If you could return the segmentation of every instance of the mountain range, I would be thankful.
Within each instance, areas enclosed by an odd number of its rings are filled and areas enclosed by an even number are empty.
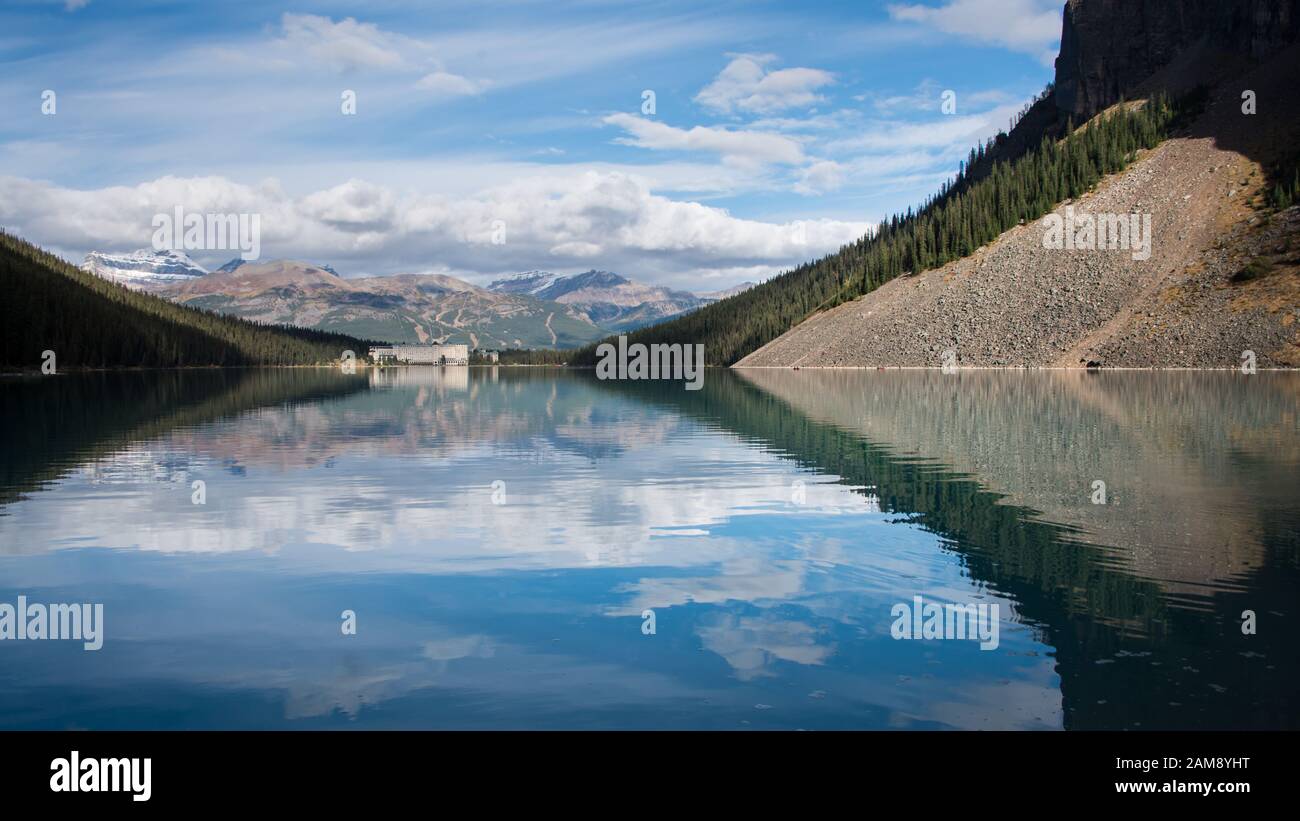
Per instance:
[[[189,273],[185,255],[163,256],[140,268],[127,271],[101,259],[91,259],[92,264],[104,264],[106,270],[135,281],[135,288],[120,288],[115,277],[91,273],[4,231],[0,231],[0,289],[6,296],[0,303],[0,371],[37,371],[49,374],[81,369],[281,366],[334,364],[349,350],[364,356],[372,340],[302,328],[271,326],[186,307],[148,292],[139,285],[142,279],[201,281],[204,275]],[[65,426],[46,408],[37,414],[45,425]],[[129,389],[123,382],[116,389]]]
[[[344,279],[330,266],[290,260],[251,262],[236,258],[209,273],[182,252],[143,250],[122,254],[94,252],[87,256],[81,268],[131,288],[160,295],[179,303],[266,323],[287,324],[394,342],[466,343],[473,348],[563,348],[579,346],[618,331],[631,330],[686,313],[721,299],[726,293],[695,294],[636,282],[610,272],[595,270],[571,276],[535,271],[496,280],[485,288],[442,274],[405,274]]]
[[[612,272],[593,270],[576,275],[562,276],[542,271],[532,271],[493,281],[487,288],[497,293],[524,294],[545,300],[554,301],[579,311],[593,323],[611,331],[632,330],[690,312],[726,296],[752,287],[752,283],[745,283],[727,292],[698,294],[635,282]]]

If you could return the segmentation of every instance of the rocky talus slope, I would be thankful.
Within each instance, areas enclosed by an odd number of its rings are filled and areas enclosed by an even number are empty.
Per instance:
[[[1188,133],[1143,153],[1126,171],[1103,180],[1092,192],[1057,208],[1056,214],[1150,214],[1153,226],[1150,259],[1138,260],[1127,250],[1072,250],[1044,248],[1045,221],[1017,226],[971,256],[938,269],[901,277],[854,301],[816,314],[736,364],[740,367],[842,367],[941,366],[946,351],[954,351],[959,366],[1030,367],[1236,367],[1251,350],[1259,367],[1300,366],[1300,208],[1273,213],[1264,207],[1265,174],[1261,163],[1300,137],[1300,108],[1291,84],[1300,74],[1300,49],[1292,47],[1254,71],[1216,88],[1206,111]],[[1266,113],[1242,114],[1241,88],[1250,88],[1273,107]]]

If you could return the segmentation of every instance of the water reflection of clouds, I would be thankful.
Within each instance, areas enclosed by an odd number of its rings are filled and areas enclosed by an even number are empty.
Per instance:
[[[743,616],[724,611],[710,613],[697,628],[703,647],[723,658],[743,682],[757,677],[776,675],[771,665],[777,660],[803,665],[820,665],[835,652],[835,644],[827,639],[826,631],[805,622],[781,616],[771,611],[763,611],[753,616]]]
[[[64,553],[71,568],[82,560],[67,548],[105,548],[152,564],[134,583],[145,592],[136,607],[150,612],[149,595],[167,600],[184,592],[168,574],[182,568],[192,586],[234,584],[221,575],[231,569],[267,578],[263,619],[206,632],[183,666],[150,646],[168,646],[172,618],[119,626],[114,674],[125,681],[149,677],[196,687],[281,693],[287,721],[363,716],[368,706],[433,698],[447,716],[454,701],[474,714],[505,698],[535,704],[539,721],[517,720],[517,726],[534,726],[547,717],[668,709],[709,699],[723,710],[752,710],[755,696],[733,693],[700,671],[670,673],[649,666],[637,655],[686,638],[724,665],[733,681],[757,687],[798,667],[830,676],[860,710],[882,707],[917,720],[925,714],[871,670],[848,672],[842,652],[867,640],[890,654],[888,606],[906,590],[958,601],[975,593],[957,561],[915,525],[888,524],[875,499],[723,431],[663,410],[549,384],[543,401],[514,407],[501,403],[501,385],[475,383],[468,396],[453,384],[393,384],[356,398],[258,411],[135,445],[8,508],[0,523],[5,553]],[[529,578],[555,575],[573,586],[558,595],[515,598],[508,618],[456,626],[412,612],[389,618],[380,645],[363,642],[342,653],[334,637],[304,641],[293,607],[303,607],[300,585],[317,576],[345,586],[353,578],[387,574],[460,579],[492,577],[501,596],[512,596]],[[573,617],[577,612],[627,632],[596,642],[590,631],[543,639],[528,626]],[[994,688],[957,698],[946,721],[965,727],[981,701],[1011,692]],[[640,612],[659,610],[663,633],[636,651]],[[9,585],[50,580],[29,565],[7,567]],[[207,506],[190,505],[189,480],[207,481]],[[507,504],[492,504],[492,482],[506,482]],[[61,577],[65,585],[94,585],[95,575]],[[928,698],[950,685],[933,681],[917,688]],[[209,612],[208,623],[222,623],[232,603]],[[806,483],[803,504],[791,501],[795,479]],[[470,613],[485,602],[467,599],[459,605]],[[363,621],[362,635],[374,635],[375,624]]]
[[[45,546],[80,545],[98,537],[102,546],[174,553],[253,551],[272,553],[292,544],[334,544],[346,550],[382,554],[376,561],[385,568],[468,571],[495,568],[588,566],[598,564],[692,564],[721,555],[684,546],[679,537],[754,513],[865,512],[868,502],[845,487],[810,479],[807,504],[797,509],[788,501],[795,470],[777,457],[738,447],[723,434],[689,430],[676,421],[679,436],[627,444],[604,458],[592,459],[545,444],[547,459],[517,462],[493,442],[464,443],[454,456],[376,456],[362,442],[359,453],[334,452],[330,465],[287,467],[271,454],[261,463],[249,460],[242,475],[216,469],[217,455],[202,434],[189,434],[201,455],[168,448],[166,442],[133,448],[100,463],[95,480],[75,476],[15,507],[0,523],[0,531],[39,533]],[[188,481],[200,477],[206,482],[207,505],[191,505]],[[492,504],[492,482],[505,481],[506,505]],[[261,415],[247,422],[252,436],[263,427]],[[70,505],[81,513],[75,518],[62,515]],[[221,432],[220,440],[238,436],[234,432]]]

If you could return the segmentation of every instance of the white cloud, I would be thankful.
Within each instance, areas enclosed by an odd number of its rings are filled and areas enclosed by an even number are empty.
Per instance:
[[[397,220],[395,199],[390,190],[355,179],[329,189],[313,193],[302,198],[298,210],[304,215],[341,230],[384,230],[390,228]]]
[[[862,118],[860,112],[852,109],[840,109],[831,112],[798,118],[780,117],[767,117],[751,121],[747,126],[752,129],[771,131],[824,133],[852,127]]]
[[[415,84],[419,88],[450,96],[467,96],[480,94],[486,87],[486,83],[472,80],[462,76],[443,71],[435,71],[424,76]]]
[[[1059,40],[1062,26],[1061,3],[1057,0],[952,0],[941,7],[897,4],[888,6],[891,17],[896,20],[919,23],[945,33],[1034,55],[1046,65],[1051,65],[1056,55],[1054,46]]]
[[[628,145],[657,150],[704,151],[719,154],[725,162],[742,165],[753,166],[772,164],[799,165],[805,161],[803,149],[798,141],[782,135],[758,131],[733,130],[717,127],[696,126],[688,130],[674,127],[660,122],[625,113],[617,113],[604,118],[605,123],[621,127],[632,136],[617,140]]]
[[[815,163],[802,170],[799,181],[793,186],[796,192],[807,195],[817,195],[840,188],[844,181],[844,169],[839,163],[827,160]]]
[[[823,100],[815,91],[834,82],[834,75],[823,70],[808,68],[792,68],[769,71],[764,66],[775,59],[770,55],[736,55],[713,81],[696,95],[695,101],[708,108],[725,114],[735,111],[764,114],[791,108],[811,106]]]
[[[921,81],[911,93],[902,94],[884,95],[869,91],[853,98],[860,102],[869,102],[880,114],[891,115],[906,112],[935,111],[939,110],[944,90],[936,80],[927,78]]]
[[[578,258],[594,258],[603,251],[602,246],[589,242],[566,242],[550,248],[550,253],[555,256]]]
[[[306,56],[314,67],[322,65],[341,73],[363,69],[416,76],[415,87],[439,96],[454,97],[479,95],[491,85],[486,81],[473,79],[450,71],[434,56],[435,50],[424,41],[380,29],[377,25],[348,18],[338,21],[317,15],[285,13],[282,17],[282,37],[275,41],[270,50],[261,49],[252,53],[226,48],[215,51],[224,61],[276,68],[301,67]]]
[[[13,177],[0,177],[0,223],[32,242],[63,251],[75,262],[89,250],[129,250],[149,245],[152,215],[171,212],[178,205],[193,213],[260,213],[263,256],[329,261],[347,273],[387,273],[437,268],[462,275],[488,275],[546,265],[559,268],[598,265],[679,286],[715,271],[774,272],[833,250],[867,232],[869,225],[825,219],[791,223],[773,223],[738,218],[722,209],[653,194],[645,180],[624,173],[589,171],[524,177],[462,198],[399,191],[356,179],[295,198],[273,179],[251,186],[219,177],[165,177],[137,185],[79,190]],[[492,242],[497,223],[505,226],[505,244]]]
[[[337,70],[344,71],[360,68],[400,68],[406,63],[402,53],[416,46],[415,41],[380,30],[376,25],[349,18],[336,22],[327,17],[308,14],[285,13],[282,17],[283,38],[281,42],[294,51],[311,55],[319,61]]]
[[[999,107],[982,113],[963,116],[944,115],[928,121],[914,122],[880,121],[862,128],[858,134],[829,143],[827,148],[834,151],[909,151],[926,148],[960,148],[963,154],[979,142],[995,134],[1021,107],[1017,104]]]

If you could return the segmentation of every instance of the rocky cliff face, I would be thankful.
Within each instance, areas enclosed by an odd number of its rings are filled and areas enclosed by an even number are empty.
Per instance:
[[[1056,63],[1056,99],[1059,110],[1079,120],[1109,106],[1187,50],[1200,46],[1231,52],[1256,60],[1265,58],[1300,38],[1300,0],[1068,0],[1064,12],[1061,51]]]

